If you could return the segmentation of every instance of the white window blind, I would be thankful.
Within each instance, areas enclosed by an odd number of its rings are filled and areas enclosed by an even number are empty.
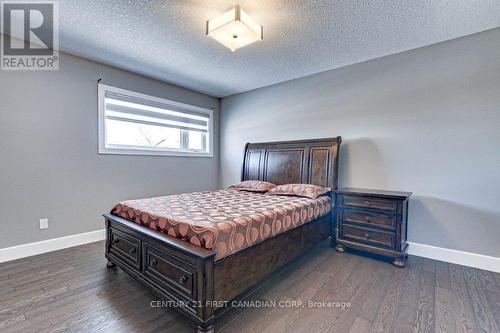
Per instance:
[[[99,84],[99,148],[100,153],[129,154],[175,155],[211,156],[212,128],[212,110],[159,98],[105,85]]]

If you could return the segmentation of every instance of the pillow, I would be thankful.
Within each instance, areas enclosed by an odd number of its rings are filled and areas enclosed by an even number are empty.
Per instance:
[[[315,185],[309,184],[288,184],[284,185],[280,185],[275,187],[266,193],[272,195],[283,195],[303,197],[314,199],[318,197],[331,191],[331,189],[327,187],[323,187]]]
[[[238,183],[234,184],[229,187],[229,189],[243,191],[255,192],[264,193],[276,187],[276,185],[271,183],[257,180],[248,180]]]

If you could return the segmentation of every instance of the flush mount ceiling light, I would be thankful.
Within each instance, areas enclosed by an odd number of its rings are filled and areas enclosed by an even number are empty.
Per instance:
[[[243,11],[239,5],[218,17],[211,19],[207,21],[207,35],[213,38],[230,49],[233,53],[237,49],[263,39],[263,27],[255,21],[244,11]]]

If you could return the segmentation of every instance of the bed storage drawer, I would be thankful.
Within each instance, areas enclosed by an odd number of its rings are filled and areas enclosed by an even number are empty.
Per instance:
[[[357,208],[374,209],[382,210],[390,212],[396,212],[397,208],[397,202],[393,200],[388,200],[376,198],[374,199],[371,198],[343,195],[341,204],[344,206],[348,206]]]
[[[388,215],[383,213],[377,212],[371,212],[359,210],[354,210],[342,208],[341,215],[342,223],[353,223],[362,225],[366,227],[375,227],[390,230],[396,230],[396,226],[397,220],[394,215]]]
[[[147,243],[144,243],[144,270],[143,275],[164,289],[180,294],[192,300],[196,300],[196,267],[190,265],[177,258],[173,255],[158,249]]]
[[[386,232],[373,229],[369,228],[359,227],[345,224],[341,226],[341,227],[339,236],[344,239],[358,242],[379,247],[382,247],[390,249],[395,249],[395,234],[391,232]]]
[[[141,241],[135,237],[114,228],[110,228],[109,241],[109,253],[118,259],[135,268],[139,270],[141,262],[140,264]]]

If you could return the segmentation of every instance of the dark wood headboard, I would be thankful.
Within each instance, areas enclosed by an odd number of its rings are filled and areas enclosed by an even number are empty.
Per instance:
[[[339,135],[338,137],[332,138],[276,142],[254,143],[247,143],[245,149],[242,173],[242,180],[259,180],[266,181],[280,185],[282,184],[299,183],[312,184],[329,187],[333,189],[337,189],[338,167],[338,158],[339,150],[342,140]]]

